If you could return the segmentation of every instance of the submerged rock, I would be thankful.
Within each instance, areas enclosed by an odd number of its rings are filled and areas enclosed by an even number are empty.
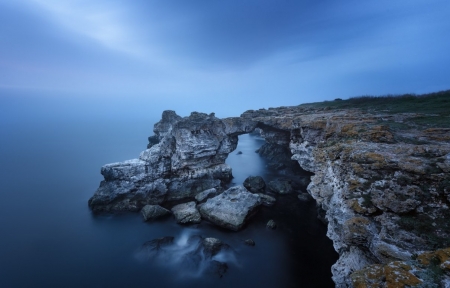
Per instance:
[[[199,205],[199,210],[202,216],[202,217],[219,226],[235,231],[240,230],[249,218],[256,212],[256,208],[261,205],[261,198],[257,195],[250,193],[242,186],[235,186],[225,191],[221,194],[213,198],[208,199],[205,203]]]
[[[205,238],[197,235],[183,235],[188,238],[184,241],[175,241],[175,237],[164,237],[155,239],[144,243],[139,253],[140,258],[153,261],[158,264],[172,268],[178,269],[180,274],[187,276],[197,277],[202,274],[213,274],[221,277],[228,271],[228,265],[225,259],[234,259],[234,254],[229,245],[216,238],[209,237]],[[223,257],[218,257],[220,253]]]
[[[260,196],[262,204],[262,205],[267,206],[272,206],[276,203],[276,199],[273,197],[266,194],[258,193],[256,194],[259,196]]]
[[[191,202],[179,204],[175,206],[171,209],[174,215],[177,222],[177,223],[184,224],[197,224],[201,222],[201,218],[200,214],[196,208],[196,203],[192,200]]]
[[[204,251],[206,257],[210,258],[211,257],[219,253],[219,251],[225,247],[229,247],[220,240],[216,238],[210,237],[206,238],[205,237],[202,241],[202,247]]]
[[[158,205],[147,205],[142,208],[141,213],[143,215],[144,221],[148,221],[149,220],[154,219],[165,216],[170,214],[172,213],[168,210]]]
[[[312,200],[312,197],[307,193],[301,193],[297,196],[300,201],[305,202]]]
[[[252,239],[247,239],[243,242],[247,245],[250,246],[255,246],[256,244],[254,240]]]
[[[174,238],[175,237],[170,236],[166,236],[164,237],[163,237],[155,239],[148,241],[143,244],[143,248],[148,251],[157,251],[166,246],[173,244]]]
[[[277,225],[275,221],[271,219],[271,220],[268,221],[266,225],[267,228],[272,229],[276,229]]]
[[[282,179],[278,179],[276,180],[270,181],[268,185],[269,190],[275,193],[282,194],[288,194],[293,192],[293,189],[290,180]]]
[[[244,181],[243,185],[247,190],[251,192],[256,193],[264,192],[266,185],[264,179],[260,176],[248,176]]]

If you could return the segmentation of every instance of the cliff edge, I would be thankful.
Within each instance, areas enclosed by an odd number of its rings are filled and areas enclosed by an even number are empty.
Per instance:
[[[161,121],[155,124],[155,136],[150,137],[149,149],[143,151],[138,159],[106,165],[100,170],[105,179],[88,203],[94,211],[140,210],[144,205],[192,197],[210,188],[220,189],[232,178],[231,169],[225,162],[227,155],[237,147],[238,135],[252,132],[257,128],[262,129],[266,142],[291,149],[292,157],[305,170],[313,173],[307,191],[324,211],[328,227],[327,233],[340,257],[332,267],[333,279],[337,287],[399,287],[450,283],[449,271],[445,256],[437,265],[443,272],[432,281],[418,272],[426,261],[412,266],[407,262],[428,255],[424,251],[432,251],[450,246],[450,108],[449,91],[417,97],[412,96],[339,100],[321,103],[246,111],[239,117],[220,119],[213,115],[194,112],[188,117],[181,118],[172,111],[165,111]],[[386,274],[399,275],[398,269],[403,269],[412,282],[390,281]],[[366,277],[372,266],[380,277]]]

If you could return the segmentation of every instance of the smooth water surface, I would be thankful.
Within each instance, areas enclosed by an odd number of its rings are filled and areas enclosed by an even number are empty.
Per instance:
[[[127,111],[120,117],[99,117],[90,106],[62,105],[56,109],[45,109],[45,103],[25,102],[7,102],[3,98],[0,109],[0,131],[1,135],[0,164],[0,232],[0,287],[234,287],[332,287],[330,267],[336,259],[331,243],[325,236],[326,227],[317,220],[314,203],[300,203],[294,195],[278,198],[278,202],[274,209],[263,208],[243,231],[237,233],[223,230],[204,222],[199,225],[187,227],[179,225],[170,217],[160,221],[145,223],[139,214],[93,215],[88,208],[87,203],[101,181],[100,168],[103,164],[136,158],[145,148],[154,123],[159,120],[162,111],[148,111],[147,117],[133,117],[133,113]],[[222,278],[209,274],[187,275],[176,265],[165,265],[139,257],[139,250],[146,241],[163,236],[173,236],[178,240],[188,232],[207,237],[216,237],[233,247],[235,260],[230,261],[228,271]],[[231,153],[227,161],[233,168],[235,178],[233,182],[240,185],[248,175],[266,175],[264,163],[254,151],[262,144],[262,140],[249,135],[242,135],[237,150]],[[275,219],[280,226],[275,230],[265,229],[265,223],[270,219]],[[251,237],[256,243],[255,247],[246,246],[242,241]],[[242,155],[236,155],[237,151],[242,151]]]

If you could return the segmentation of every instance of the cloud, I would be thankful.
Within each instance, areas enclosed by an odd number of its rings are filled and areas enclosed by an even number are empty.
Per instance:
[[[86,37],[102,45],[107,48],[134,56],[143,56],[143,48],[137,39],[138,38],[133,31],[133,27],[129,27],[126,23],[127,16],[124,12],[126,6],[117,5],[117,2],[107,1],[67,0],[63,1],[57,0],[29,0],[39,6],[49,14],[59,24],[65,27],[72,32]]]

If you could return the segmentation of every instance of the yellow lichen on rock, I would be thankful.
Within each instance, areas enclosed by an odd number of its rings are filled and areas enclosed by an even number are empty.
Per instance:
[[[411,287],[416,286],[422,282],[420,279],[410,272],[411,266],[407,265],[403,262],[399,261],[395,261],[390,263],[384,267],[384,272],[386,279],[386,288],[394,288]]]
[[[412,267],[401,261],[394,261],[385,266],[378,264],[371,265],[359,271],[354,272],[351,277],[353,287],[358,288],[368,288],[381,287],[392,288],[415,287],[423,282],[411,272]]]

